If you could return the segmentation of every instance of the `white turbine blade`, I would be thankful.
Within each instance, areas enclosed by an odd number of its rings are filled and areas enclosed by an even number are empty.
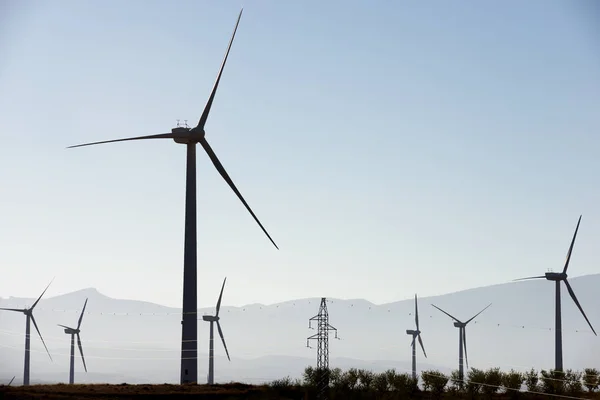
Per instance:
[[[33,310],[47,290],[53,281],[54,279],[53,277],[51,281],[39,297],[30,308],[30,310]]]
[[[31,315],[31,319],[38,334],[49,356],[51,360],[52,362],[53,360],[51,356],[43,338],[38,327],[34,317],[35,316]]]
[[[425,357],[427,358],[426,352],[424,348],[423,342],[420,333],[418,336],[419,343],[423,351]]]
[[[231,38],[225,55],[209,98],[201,116],[198,125],[193,129],[204,129],[208,116],[212,106],[221,77],[233,42],[242,15],[243,9],[242,7],[239,15]]]
[[[230,358],[226,344],[222,331],[219,321],[217,321],[217,326],[219,334],[222,340],[222,342],[224,346],[227,356],[229,360],[230,361],[231,361]]]
[[[83,316],[85,311],[86,306],[88,301],[87,297],[86,299],[83,308],[78,321],[77,329],[79,329],[81,325]]]
[[[82,345],[79,333],[77,333],[77,342],[82,359],[85,371],[87,372],[87,369],[85,360],[82,348]]]
[[[170,133],[151,135],[135,137],[126,138],[118,139],[88,143],[70,146],[66,148],[74,148],[94,145],[101,144],[119,142],[136,140],[155,139],[170,139],[181,138],[189,136],[189,135],[186,131],[185,135],[178,133]]]
[[[208,155],[216,169],[247,209],[269,239],[274,246],[278,249],[278,247],[250,207],[226,171],[218,158],[209,144],[204,137],[198,142],[200,143]]]
[[[218,300],[216,307],[216,315],[214,316],[218,317],[220,309],[221,302],[224,288],[226,281],[226,276],[222,285],[222,287]]]

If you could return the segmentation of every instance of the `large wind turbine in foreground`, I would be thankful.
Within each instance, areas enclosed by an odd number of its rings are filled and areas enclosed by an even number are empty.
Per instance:
[[[69,384],[74,384],[74,357],[75,359],[74,342],[75,336],[77,336],[77,343],[83,363],[85,371],[87,372],[87,369],[83,353],[81,340],[80,335],[80,329],[83,317],[87,303],[88,299],[86,298],[85,302],[78,321],[77,328],[73,328],[63,325],[58,324],[58,326],[63,327],[65,334],[71,335],[70,358],[70,363]]]
[[[35,328],[52,362],[52,358],[44,341],[33,315],[33,310],[47,290],[54,279],[53,279],[39,297],[29,309],[24,309],[0,308],[0,310],[12,311],[17,312],[22,312],[26,317],[25,351],[24,366],[24,372],[23,385],[29,385],[30,377],[30,323],[33,322]]]
[[[438,307],[432,304],[432,306],[445,314],[454,320],[454,326],[459,329],[459,367],[458,371],[459,375],[459,379],[462,383],[464,379],[463,360],[463,349],[464,351],[464,360],[468,369],[467,345],[466,338],[466,325],[470,322],[484,311],[491,306],[491,303],[483,309],[474,316],[465,322],[459,320],[450,314]]]
[[[209,350],[209,362],[208,381],[207,383],[211,385],[214,384],[214,323],[216,322],[218,331],[220,336],[228,358],[230,362],[230,358],[221,327],[219,321],[220,319],[219,314],[222,297],[226,279],[225,277],[222,287],[216,306],[216,312],[214,316],[209,315],[205,315],[201,318],[205,321],[210,322]]]
[[[239,15],[226,53],[207,103],[196,127],[176,127],[169,133],[112,140],[84,144],[69,147],[77,147],[114,142],[151,139],[172,139],[177,143],[187,145],[186,190],[185,223],[184,264],[182,326],[181,383],[197,383],[198,354],[197,333],[197,248],[196,207],[196,144],[200,143],[219,173],[235,193],[276,248],[277,246],[238,190],[211,147],[205,137],[205,126],[229,52],[231,48],[243,10],[242,8]]]
[[[420,334],[421,332],[419,328],[418,308],[417,303],[417,296],[415,293],[415,316],[416,330],[406,330],[407,334],[412,336],[412,341],[411,345],[412,349],[412,375],[413,379],[417,379],[416,372],[416,339],[418,338],[419,343],[421,347],[425,357],[427,358],[426,354]]]
[[[572,288],[567,279],[567,271],[582,215],[580,215],[567,255],[565,264],[562,272],[558,273],[554,272],[548,272],[543,276],[530,277],[518,279],[514,281],[533,279],[539,279],[544,278],[555,283],[555,370],[559,371],[563,371],[562,342],[562,331],[561,308],[561,289],[560,282],[564,282],[571,297],[579,309],[595,335],[597,335],[593,327],[582,308]]]

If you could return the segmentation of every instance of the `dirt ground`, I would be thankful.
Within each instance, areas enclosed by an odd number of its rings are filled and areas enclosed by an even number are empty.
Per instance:
[[[83,399],[87,400],[98,399],[168,399],[185,397],[187,399],[195,398],[200,399],[230,400],[239,399],[303,399],[302,395],[293,397],[281,396],[264,386],[256,386],[236,383],[221,385],[171,385],[167,384],[159,385],[131,385],[127,384],[113,385],[96,384],[92,385],[68,385],[64,384],[48,385],[13,386],[0,386],[0,399],[45,399],[49,400],[68,399]]]

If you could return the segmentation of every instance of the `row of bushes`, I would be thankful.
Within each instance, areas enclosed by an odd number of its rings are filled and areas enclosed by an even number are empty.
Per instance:
[[[364,369],[351,368],[345,371],[337,368],[322,371],[308,366],[303,373],[303,379],[292,380],[288,377],[274,381],[269,385],[276,390],[303,389],[314,392],[320,388],[322,383],[327,381],[331,398],[399,398],[412,397],[423,391],[428,392],[437,397],[446,392],[458,395],[467,394],[472,397],[481,396],[491,397],[502,392],[511,397],[518,397],[523,391],[557,395],[561,394],[577,396],[587,392],[598,392],[600,384],[600,372],[593,368],[587,368],[581,372],[570,370],[565,371],[545,370],[537,371],[532,369],[524,373],[513,370],[504,372],[497,368],[483,370],[470,368],[462,381],[456,369],[449,376],[437,370],[423,371],[415,380],[410,374],[396,372],[394,368],[378,374]]]

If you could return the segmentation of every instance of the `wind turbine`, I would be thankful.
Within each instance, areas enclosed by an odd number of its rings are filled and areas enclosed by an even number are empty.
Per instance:
[[[445,314],[454,320],[454,326],[459,328],[459,370],[458,368],[459,376],[459,380],[462,382],[464,378],[463,363],[463,348],[464,350],[464,360],[468,369],[467,345],[466,338],[466,325],[470,322],[484,311],[491,306],[491,303],[474,316],[465,322],[459,320],[445,311],[438,307],[432,304],[432,306]]]
[[[567,271],[582,215],[580,215],[567,255],[565,264],[562,272],[558,273],[552,272],[548,272],[543,276],[539,276],[516,279],[515,281],[544,278],[555,283],[555,371],[563,371],[562,342],[562,330],[561,307],[561,281],[564,282],[572,299],[579,309],[595,335],[597,335],[592,325],[586,315],[567,279]]]
[[[219,334],[222,340],[227,356],[230,362],[230,357],[228,351],[222,331],[219,321],[220,319],[219,314],[223,291],[225,285],[226,279],[225,277],[222,287],[216,306],[216,314],[213,316],[205,315],[201,318],[205,321],[210,322],[209,354],[209,367],[207,383],[211,385],[214,384],[214,323],[216,322]]]
[[[187,148],[186,177],[185,225],[184,258],[183,297],[182,323],[181,383],[188,383],[197,382],[197,358],[198,354],[197,333],[197,248],[196,207],[196,144],[200,143],[219,173],[238,197],[272,243],[278,249],[275,243],[242,196],[205,138],[205,126],[229,52],[231,48],[242,13],[242,9],[239,15],[227,50],[209,98],[197,126],[193,128],[178,126],[167,133],[104,141],[71,146],[69,148],[114,142],[151,139],[173,139],[176,143],[185,144]]]
[[[74,360],[75,356],[74,347],[74,340],[77,335],[77,343],[82,359],[85,371],[87,372],[87,369],[84,356],[83,354],[82,345],[80,337],[80,329],[83,317],[87,303],[88,299],[86,298],[84,305],[79,318],[77,328],[73,328],[63,325],[58,324],[58,326],[65,328],[64,330],[65,334],[71,335],[70,361],[70,365],[69,384],[74,384]]]
[[[30,377],[30,323],[33,322],[35,328],[52,362],[52,358],[44,341],[33,315],[33,310],[47,290],[54,279],[52,280],[45,289],[39,297],[30,308],[26,309],[0,308],[0,310],[19,312],[25,314],[26,318],[25,352],[24,365],[24,372],[23,385],[29,385]]]
[[[420,334],[421,332],[419,328],[418,308],[417,303],[417,296],[415,293],[415,316],[416,330],[406,330],[407,335],[412,335],[412,341],[411,345],[412,349],[412,375],[413,379],[417,379],[416,370],[416,339],[418,338],[419,343],[423,351],[425,357],[427,358],[426,354]]]

